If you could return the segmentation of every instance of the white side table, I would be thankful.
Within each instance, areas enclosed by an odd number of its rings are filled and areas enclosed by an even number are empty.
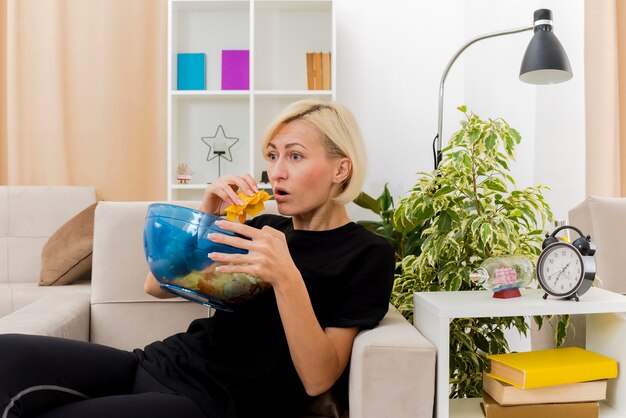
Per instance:
[[[626,344],[626,320],[623,313],[626,313],[626,296],[597,288],[592,288],[577,302],[572,300],[542,299],[544,292],[539,289],[530,289],[522,290],[522,297],[507,299],[492,298],[492,291],[424,292],[415,292],[414,297],[414,325],[437,349],[435,416],[438,418],[483,417],[479,404],[480,399],[449,400],[449,324],[453,318],[495,317],[570,314],[588,314],[587,331],[587,348],[620,360],[619,355],[623,361],[619,366],[620,370],[626,366],[626,358],[621,354]],[[626,400],[618,400],[620,393],[622,398],[626,397],[626,378],[610,380],[607,399],[601,408],[601,418],[626,417]]]

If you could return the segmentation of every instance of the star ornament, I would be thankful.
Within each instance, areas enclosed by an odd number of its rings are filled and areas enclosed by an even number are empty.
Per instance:
[[[206,137],[202,137],[201,139],[209,148],[206,161],[210,161],[219,157],[223,158],[230,162],[233,162],[231,149],[239,140],[239,138],[226,136],[223,126],[219,125],[214,136]]]

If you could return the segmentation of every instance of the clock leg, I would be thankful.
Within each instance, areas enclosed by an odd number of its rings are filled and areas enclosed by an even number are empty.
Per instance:
[[[543,298],[544,300],[547,299],[548,295],[548,293],[544,293]]]

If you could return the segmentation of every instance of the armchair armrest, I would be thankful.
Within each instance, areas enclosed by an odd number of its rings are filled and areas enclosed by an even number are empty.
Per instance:
[[[22,308],[15,311],[10,314],[0,318],[0,334],[15,333],[41,335],[60,337],[85,341],[89,341],[90,295],[85,293],[70,294],[60,298],[56,295],[45,296]]]
[[[353,348],[350,367],[349,400],[350,418],[363,418],[388,416],[396,418],[415,417],[432,418],[434,401],[436,348],[390,304],[388,313],[376,328],[362,331],[355,340]]]

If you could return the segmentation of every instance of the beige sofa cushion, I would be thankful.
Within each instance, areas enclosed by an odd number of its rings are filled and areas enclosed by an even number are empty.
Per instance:
[[[8,284],[11,300],[11,312],[22,308],[45,296],[57,298],[61,302],[70,295],[79,294],[89,295],[91,292],[91,286],[89,282],[83,281],[64,286],[58,286],[42,287],[33,282],[13,283]]]
[[[8,235],[23,237],[49,237],[64,223],[80,211],[96,201],[95,196],[95,189],[91,187],[65,186],[6,186],[8,190]]]
[[[70,218],[96,201],[95,189],[91,187],[67,186],[0,186],[0,282],[7,283],[37,283],[39,279],[41,266],[41,251],[48,238],[62,225]]]
[[[44,335],[88,341],[89,337],[89,320],[90,298],[89,293],[75,292],[61,296],[47,293],[48,294],[0,319],[0,334],[11,333],[20,333],[38,335]],[[57,289],[64,289],[72,286],[64,286]]]
[[[96,208],[94,230],[94,250],[92,288],[92,304],[114,302],[153,302],[154,298],[144,292],[143,285],[149,270],[143,247],[143,230],[149,202],[100,202]],[[171,202],[179,205],[194,206],[200,203]]]

